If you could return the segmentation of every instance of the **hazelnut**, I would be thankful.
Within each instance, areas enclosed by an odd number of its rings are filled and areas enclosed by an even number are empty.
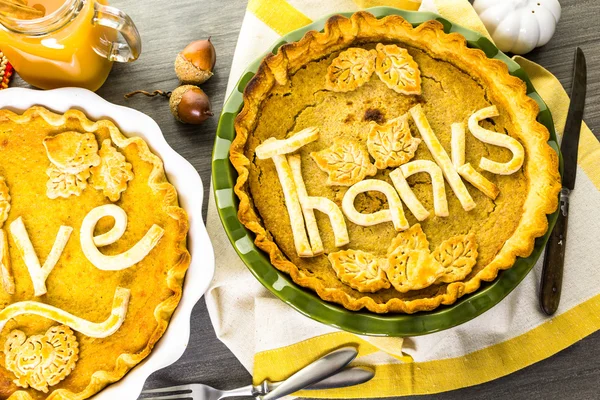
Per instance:
[[[213,74],[214,67],[216,62],[216,51],[209,37],[207,40],[201,40],[195,41],[186,46],[183,51],[178,54],[175,61],[175,70],[176,74],[182,83],[199,85],[208,80]]]

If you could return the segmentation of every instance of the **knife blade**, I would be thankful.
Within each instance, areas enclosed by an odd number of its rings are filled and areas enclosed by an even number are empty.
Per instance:
[[[566,246],[568,219],[569,196],[575,185],[577,166],[578,145],[584,110],[586,94],[587,74],[586,60],[583,51],[577,46],[575,53],[573,80],[571,91],[571,101],[569,107],[560,150],[563,158],[562,188],[560,194],[560,210],[556,224],[549,238],[545,251],[540,294],[540,303],[542,310],[548,315],[555,314],[560,301],[564,264],[564,258]]]

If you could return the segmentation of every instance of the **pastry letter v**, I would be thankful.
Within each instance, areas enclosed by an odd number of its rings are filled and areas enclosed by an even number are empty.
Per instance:
[[[33,283],[35,296],[41,296],[47,292],[45,283],[48,276],[55,266],[59,259],[67,243],[73,228],[66,226],[61,226],[58,233],[53,246],[43,266],[40,266],[40,262],[24,225],[21,216],[10,224],[10,230],[16,246],[21,254],[28,269]]]

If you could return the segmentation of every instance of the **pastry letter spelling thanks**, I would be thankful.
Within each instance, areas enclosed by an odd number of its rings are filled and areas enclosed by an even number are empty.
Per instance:
[[[11,198],[9,194],[9,189],[4,178],[0,176],[0,277],[4,290],[9,294],[14,294],[15,288],[14,278],[12,272],[8,247],[8,240],[6,232],[3,228],[3,224],[5,223],[12,205],[10,204]]]

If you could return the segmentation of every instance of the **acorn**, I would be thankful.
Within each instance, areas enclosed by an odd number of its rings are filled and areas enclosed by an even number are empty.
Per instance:
[[[180,122],[188,124],[200,124],[215,114],[211,111],[211,105],[208,96],[199,87],[192,85],[183,85],[170,92],[165,92],[161,90],[157,90],[150,92],[139,90],[124,95],[126,99],[138,94],[143,94],[150,97],[153,97],[158,95],[169,98],[169,104],[172,115]]]
[[[192,85],[184,85],[175,89],[171,94],[169,102],[171,112],[176,119],[181,122],[191,124],[200,124],[210,117],[214,115],[212,111],[209,99],[203,90],[196,86]]]
[[[214,67],[216,62],[216,51],[209,37],[207,40],[200,40],[192,42],[184,48],[184,50],[177,55],[175,62],[175,71],[177,76],[182,83],[198,85],[203,83],[209,79],[213,74]]]

